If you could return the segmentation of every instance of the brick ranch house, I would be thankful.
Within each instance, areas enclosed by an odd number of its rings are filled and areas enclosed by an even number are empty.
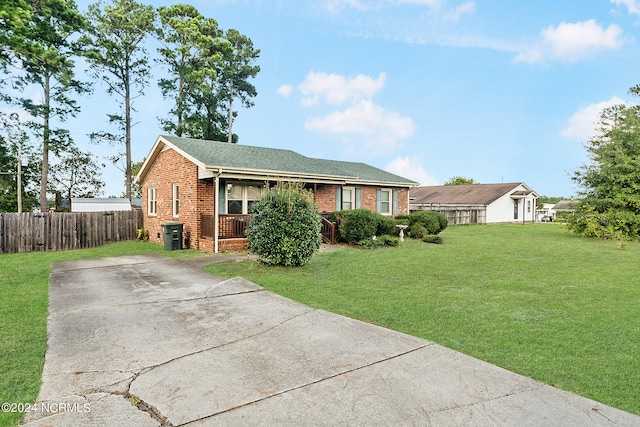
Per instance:
[[[162,242],[162,223],[179,222],[183,224],[183,247],[215,252],[232,251],[246,249],[245,229],[251,218],[250,209],[253,202],[259,198],[265,185],[272,186],[279,182],[300,182],[313,191],[316,203],[322,213],[346,209],[364,208],[390,216],[409,213],[409,189],[418,185],[418,183],[362,163],[326,160],[306,157],[293,151],[159,135],[135,180],[142,186],[144,226],[153,241]],[[323,229],[331,226],[323,219]]]

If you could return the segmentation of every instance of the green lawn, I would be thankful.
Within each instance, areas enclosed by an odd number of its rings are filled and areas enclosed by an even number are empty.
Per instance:
[[[216,264],[204,268],[210,273],[227,277],[242,276],[274,292],[315,307],[335,312],[424,338],[522,374],[633,413],[640,414],[640,257],[640,243],[630,243],[621,251],[616,242],[579,238],[557,224],[456,227],[447,229],[442,234],[444,245],[432,245],[410,240],[401,248],[383,248],[375,250],[347,249],[315,257],[307,266],[297,269],[268,267],[255,262]]]
[[[48,281],[51,263],[86,258],[148,253],[164,253],[162,245],[147,242],[133,241],[113,244],[94,249],[62,252],[49,252],[6,254],[0,256],[0,403],[32,403],[36,400],[40,385],[46,347],[47,333],[46,326],[48,303]],[[0,426],[10,426],[19,424],[22,414],[0,412]],[[191,256],[194,251],[177,251],[166,253],[174,257]]]
[[[211,273],[230,277],[240,275],[273,291],[313,306],[340,313],[428,339],[523,374],[640,415],[640,244],[631,243],[622,251],[615,243],[578,238],[556,224],[448,228],[443,234],[445,244],[436,246],[408,240],[404,247],[372,250],[347,249],[314,257],[309,265],[298,269],[267,267],[255,262],[239,262],[212,265],[206,268]],[[95,249],[54,253],[0,254],[0,402],[21,403],[35,402],[39,388],[46,344],[47,293],[50,263],[85,258],[146,253],[164,253],[175,258],[198,255],[192,251],[164,252],[161,245],[134,241],[118,243]],[[22,414],[0,413],[0,426],[17,425]]]

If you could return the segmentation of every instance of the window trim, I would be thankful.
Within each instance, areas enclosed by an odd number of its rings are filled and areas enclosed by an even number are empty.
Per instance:
[[[260,195],[262,195],[264,191],[264,186],[258,183],[254,182],[232,181],[225,181],[225,192],[224,213],[229,214],[229,200],[240,201],[242,207],[241,209],[243,213],[237,215],[245,215],[249,214],[249,202],[259,200],[260,198],[249,199],[249,187],[256,187],[260,189]],[[234,185],[242,188],[242,195],[241,199],[229,199],[229,185]]]
[[[172,213],[173,217],[177,218],[179,217],[180,199],[180,195],[179,184],[177,183],[173,183],[172,186]]]
[[[341,209],[339,210],[352,210],[357,208],[355,208],[356,202],[356,191],[355,187],[342,187],[341,190]],[[345,203],[345,190],[349,191],[350,196],[350,200],[347,202],[350,203],[350,208],[346,209],[344,205]]]
[[[147,189],[147,214],[150,216],[157,216],[157,187],[153,186],[149,186]]]
[[[387,188],[380,188],[378,193],[379,197],[377,201],[377,213],[387,216],[393,216],[393,189]],[[388,193],[389,197],[387,201],[382,201],[382,192]],[[382,203],[388,204],[388,211],[383,213],[382,209]]]

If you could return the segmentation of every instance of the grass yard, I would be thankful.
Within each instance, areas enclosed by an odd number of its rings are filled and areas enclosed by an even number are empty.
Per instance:
[[[117,243],[93,249],[62,252],[49,252],[6,254],[0,256],[0,403],[33,403],[36,399],[39,391],[47,339],[48,283],[51,263],[55,262],[98,257],[148,253],[164,253],[163,246],[155,243],[133,241]],[[10,426],[17,425],[22,417],[22,413],[10,413],[0,412],[0,426]],[[165,253],[174,257],[191,256],[194,251],[177,251]]]
[[[421,337],[519,373],[633,413],[640,414],[640,257],[640,243],[630,243],[621,251],[616,242],[579,238],[557,224],[452,227],[441,233],[445,244],[433,245],[408,240],[403,247],[366,250],[349,248],[315,257],[307,266],[298,269],[269,267],[250,261],[210,265],[204,269],[213,274],[227,277],[242,276],[274,292],[306,304]]]

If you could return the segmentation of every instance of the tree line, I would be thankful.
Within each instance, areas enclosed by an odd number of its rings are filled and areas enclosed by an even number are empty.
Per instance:
[[[17,207],[17,158],[19,151],[24,162],[22,169],[22,207],[27,210],[38,205],[43,212],[48,209],[47,192],[73,197],[91,196],[99,193],[104,184],[99,179],[99,159],[78,149],[65,125],[81,111],[76,99],[94,92],[96,82],[102,82],[110,96],[117,100],[117,109],[107,115],[104,126],[88,135],[92,142],[114,146],[110,161],[122,166],[125,179],[125,197],[132,198],[131,130],[135,122],[135,103],[151,84],[153,64],[161,64],[164,74],[156,81],[169,107],[167,115],[159,119],[162,131],[179,136],[236,143],[239,137],[232,132],[237,105],[250,109],[258,92],[251,81],[261,69],[256,63],[260,53],[248,37],[234,29],[222,30],[215,19],[203,16],[194,6],[182,4],[155,8],[132,0],[99,0],[82,13],[73,0],[0,0],[0,102],[4,107],[0,112],[0,211],[15,211]],[[156,40],[160,47],[151,54],[147,48],[149,40]],[[55,168],[50,168],[50,153],[60,159]],[[35,89],[38,93],[38,102],[25,96]],[[80,71],[76,62],[88,63],[88,70]],[[80,73],[89,76],[88,82],[79,78]]]

